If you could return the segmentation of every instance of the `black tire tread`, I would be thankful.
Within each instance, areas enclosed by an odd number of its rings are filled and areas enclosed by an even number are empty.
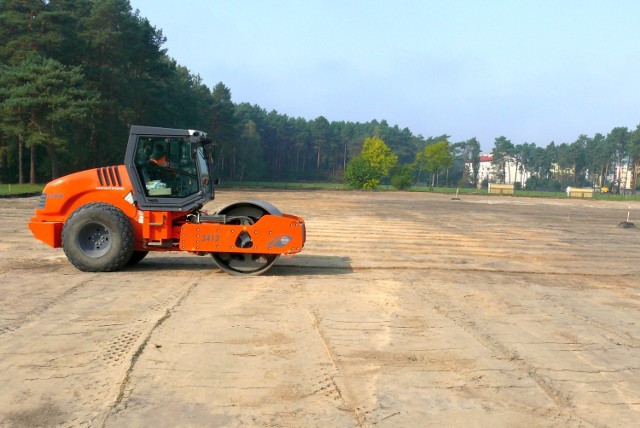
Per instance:
[[[134,235],[133,228],[129,219],[118,207],[102,202],[94,202],[82,206],[75,210],[67,220],[63,228],[62,235],[63,249],[69,261],[79,270],[87,272],[110,272],[120,270],[128,263],[132,256],[134,248]],[[114,251],[110,251],[109,257],[92,258],[86,257],[74,242],[74,227],[84,221],[90,220],[96,216],[105,218],[115,223],[115,229],[111,233],[117,235],[120,241]]]
[[[128,259],[127,265],[130,266],[134,265],[138,263],[142,260],[148,255],[148,251],[133,251],[133,253],[129,260]]]

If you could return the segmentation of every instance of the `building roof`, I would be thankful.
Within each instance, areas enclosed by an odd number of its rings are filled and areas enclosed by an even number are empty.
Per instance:
[[[492,162],[494,158],[494,157],[492,153],[482,153],[479,157],[479,161],[480,163],[487,162]],[[471,160],[468,160],[464,163],[471,163]]]

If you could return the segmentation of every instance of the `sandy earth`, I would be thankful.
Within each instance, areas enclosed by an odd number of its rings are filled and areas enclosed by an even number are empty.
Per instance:
[[[151,255],[137,266],[113,274],[80,273],[66,261],[63,253],[34,240],[26,226],[38,198],[0,199],[0,426],[130,427],[141,426],[405,426],[637,426],[640,416],[640,228],[622,229],[629,205],[622,202],[466,196],[457,201],[446,195],[325,191],[252,192],[222,190],[209,209],[237,200],[260,198],[306,220],[309,240],[300,256],[280,260],[266,276],[233,278],[215,268],[211,258],[186,255]],[[631,204],[631,219],[640,227],[640,202]]]

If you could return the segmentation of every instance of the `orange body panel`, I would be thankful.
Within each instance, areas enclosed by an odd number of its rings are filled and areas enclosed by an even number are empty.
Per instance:
[[[120,165],[89,170],[71,174],[48,183],[45,187],[38,207],[34,216],[28,224],[35,237],[53,247],[60,247],[62,227],[67,218],[78,208],[88,203],[95,202],[105,202],[120,208],[126,215],[133,219],[137,211],[134,205],[125,199],[132,190],[132,185],[124,165]]]
[[[63,223],[61,222],[34,221],[33,219],[27,224],[35,237],[50,246],[56,248],[62,247],[61,238]]]
[[[195,252],[225,252],[271,254],[294,254],[301,251],[305,241],[305,227],[304,222],[301,218],[291,215],[283,214],[283,216],[265,215],[258,220],[254,225],[228,225],[212,223],[203,223],[199,224],[187,223],[181,227],[180,238],[180,250]],[[238,238],[242,233],[247,234],[251,245],[246,248],[238,247]]]

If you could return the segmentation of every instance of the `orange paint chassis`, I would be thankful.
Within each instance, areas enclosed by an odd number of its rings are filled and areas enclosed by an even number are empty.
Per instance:
[[[46,185],[35,213],[28,226],[36,238],[53,247],[62,247],[71,263],[82,271],[113,271],[138,262],[150,251],[185,251],[200,255],[211,254],[214,260],[224,271],[236,275],[253,275],[262,273],[269,269],[280,255],[290,255],[300,252],[305,245],[306,231],[303,219],[294,215],[284,214],[267,202],[257,200],[234,203],[212,214],[201,211],[202,205],[213,198],[213,184],[210,178],[213,146],[204,133],[198,131],[132,126],[124,165],[104,167],[75,173],[56,180]],[[168,161],[162,166],[147,160],[151,149],[161,151]]]
[[[288,255],[300,252],[304,244],[305,227],[302,219],[296,216],[284,214],[280,216],[267,214],[263,216],[253,225],[224,225],[207,223],[203,224],[184,224],[180,229],[180,250],[197,253],[205,252],[250,253]],[[238,237],[247,239],[246,247],[238,247]]]
[[[47,205],[47,209],[38,209],[28,225],[35,237],[50,246],[56,248],[62,247],[62,230],[67,217],[66,213],[71,213],[83,205],[98,201],[107,203],[119,208],[128,216],[134,228],[135,238],[134,251],[186,251],[194,253],[211,252],[227,252],[289,255],[301,252],[305,241],[305,226],[302,218],[287,214],[263,214],[253,225],[208,223],[190,223],[185,214],[167,211],[140,211],[126,202],[127,186],[120,190],[109,190],[99,189],[84,195],[77,195],[76,201],[70,200],[65,204],[65,199],[55,197],[69,193],[65,190],[67,178],[71,181],[71,189],[75,178],[81,178],[82,174],[95,175],[97,170],[90,170],[66,177],[49,184],[41,197],[40,205]],[[252,242],[251,246],[244,248],[237,245],[238,237],[242,234],[248,234]],[[244,202],[253,205],[261,201]]]

